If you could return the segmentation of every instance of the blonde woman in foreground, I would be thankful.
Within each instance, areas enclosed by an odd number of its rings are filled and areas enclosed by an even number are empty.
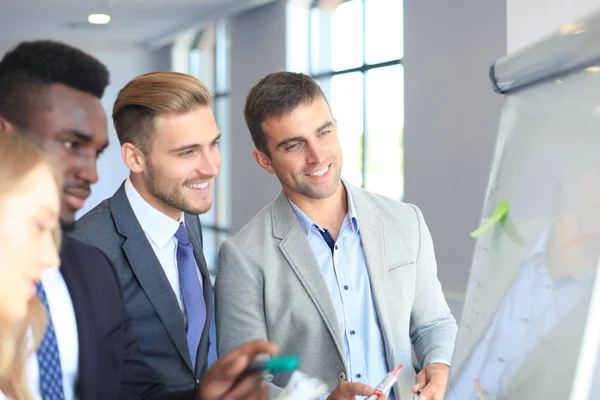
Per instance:
[[[58,223],[60,174],[49,159],[36,147],[17,134],[0,133],[0,399],[23,400],[31,399],[24,370],[26,358],[35,351],[44,332],[46,321],[44,309],[37,297],[35,287],[43,270],[59,265],[58,247],[59,229]]]

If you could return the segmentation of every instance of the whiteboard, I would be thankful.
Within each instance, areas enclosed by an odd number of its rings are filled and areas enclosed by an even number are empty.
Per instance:
[[[490,70],[495,90],[504,94],[505,102],[499,126],[495,153],[482,214],[482,226],[492,219],[502,201],[508,205],[508,212],[503,218],[477,237],[462,317],[453,358],[446,400],[518,399],[600,399],[600,383],[595,370],[600,336],[600,300],[597,269],[600,257],[600,14],[565,26],[554,35],[516,54],[497,61]]]

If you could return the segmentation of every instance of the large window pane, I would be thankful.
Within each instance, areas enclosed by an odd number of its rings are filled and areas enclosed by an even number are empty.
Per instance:
[[[328,71],[338,71],[358,67],[363,64],[363,8],[361,0],[351,0],[343,3],[333,10],[313,8],[311,12],[310,22],[311,26],[311,39],[310,43],[311,49],[311,72],[315,74]]]
[[[374,64],[391,60],[403,58],[403,0],[365,0],[365,60],[367,64]]]
[[[310,15],[310,67],[311,73],[316,74],[325,71],[331,70],[331,11],[323,11],[317,8],[312,8]]]
[[[362,1],[358,0],[350,0],[339,5],[332,14],[331,27],[331,54],[332,60],[331,64],[334,71],[342,70],[361,66],[363,63],[363,10]]]
[[[330,94],[332,113],[337,122],[339,137],[344,157],[342,173],[345,178],[355,185],[362,186],[363,179],[362,170],[363,146],[363,83],[362,72],[351,73],[336,75],[331,78],[331,94]]]
[[[367,117],[365,187],[370,190],[395,199],[402,199],[404,187],[403,175],[403,140],[404,118],[404,81],[403,68],[400,64],[388,67],[374,69],[367,72],[366,79],[366,101]]]
[[[404,105],[403,68],[401,64],[394,64],[403,58],[403,0],[332,0],[315,2],[310,14],[310,71],[318,80],[326,96],[330,99],[333,115],[337,119],[341,144],[344,156],[343,176],[353,183],[393,198],[402,199],[404,190],[403,173],[403,149]],[[380,65],[387,62],[386,68]]]

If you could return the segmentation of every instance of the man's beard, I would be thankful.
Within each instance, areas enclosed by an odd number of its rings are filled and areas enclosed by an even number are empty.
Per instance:
[[[163,186],[157,181],[155,172],[152,167],[148,165],[148,171],[146,184],[149,192],[155,197],[170,207],[192,215],[198,215],[206,213],[210,208],[211,204],[209,202],[208,210],[196,208],[189,204],[183,197],[181,191],[177,191],[174,186],[172,191],[164,190]],[[172,188],[170,187],[166,189]]]

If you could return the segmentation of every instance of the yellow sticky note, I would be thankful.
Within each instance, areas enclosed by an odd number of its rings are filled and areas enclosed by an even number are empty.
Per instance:
[[[475,231],[471,232],[470,236],[474,238],[478,237],[489,229],[497,223],[500,222],[502,223],[508,212],[509,207],[508,203],[500,200],[494,213],[488,221],[482,225]]]

